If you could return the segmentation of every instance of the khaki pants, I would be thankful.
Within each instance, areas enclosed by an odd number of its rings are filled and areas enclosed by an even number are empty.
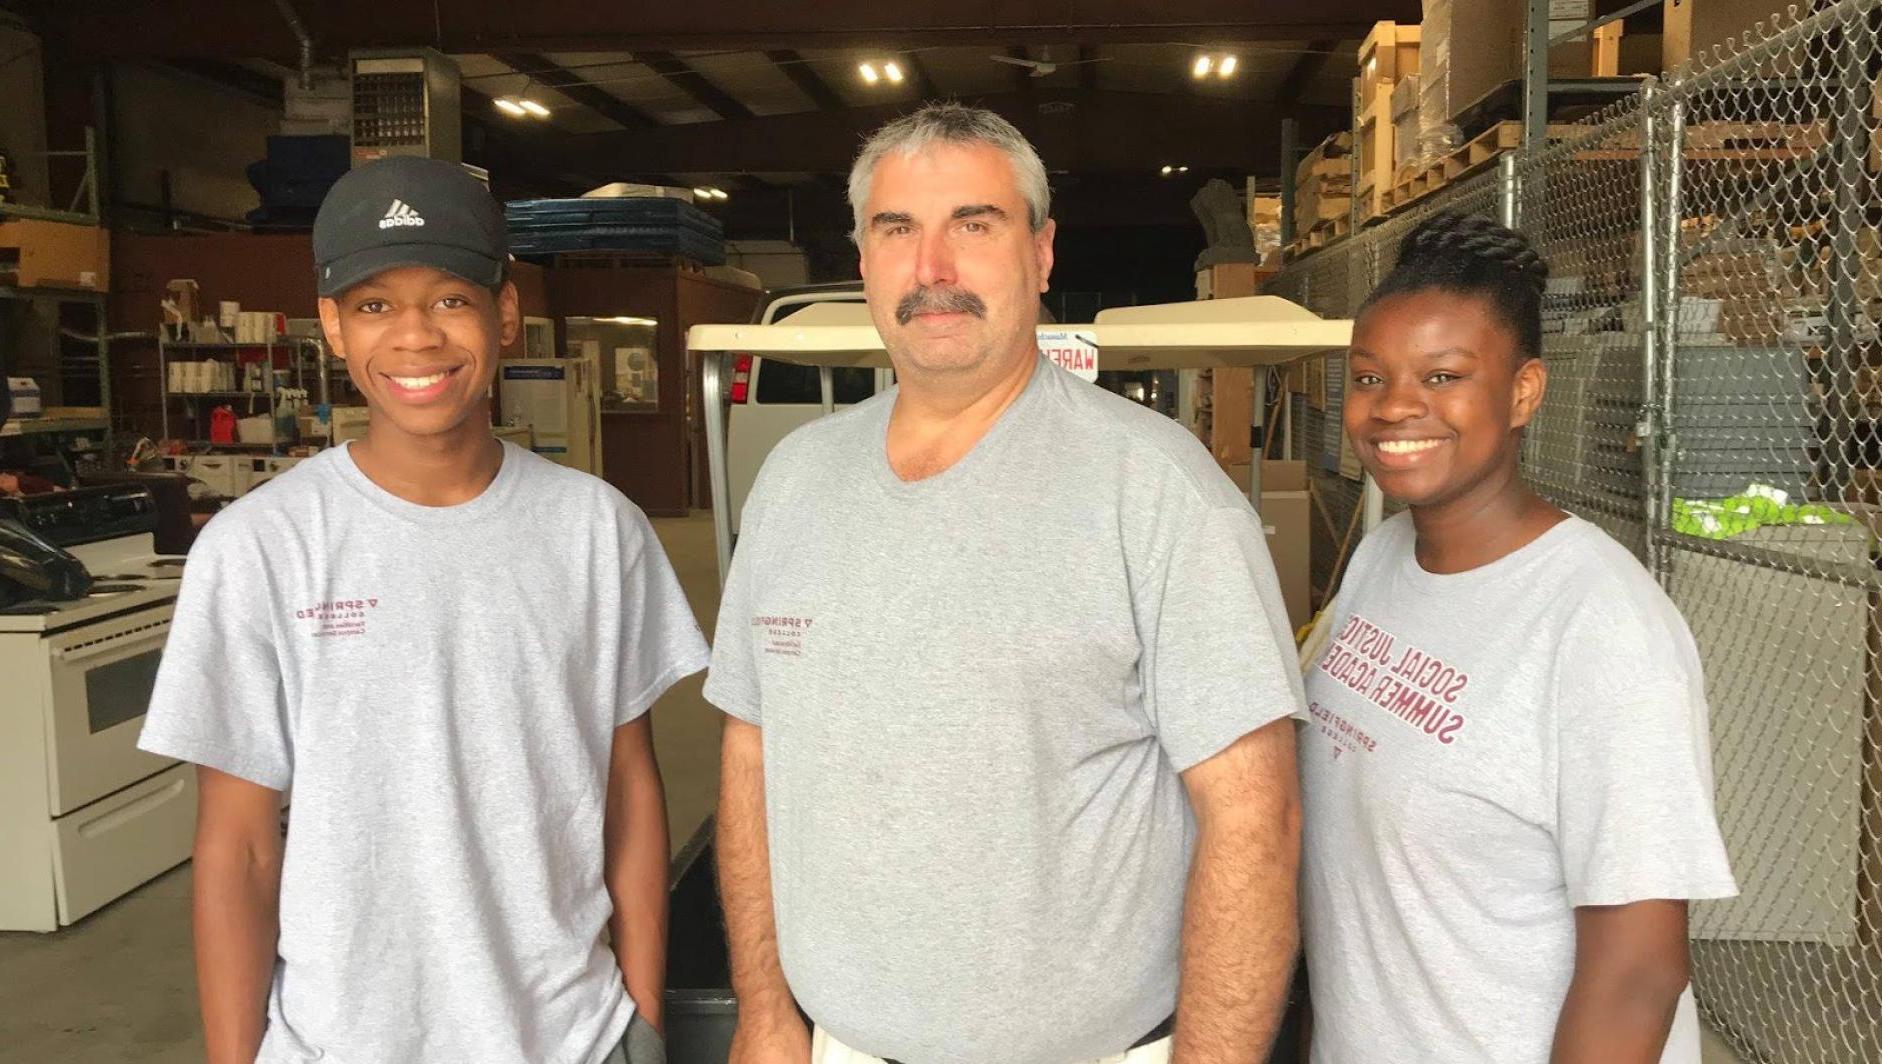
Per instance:
[[[816,1028],[813,1033],[810,1064],[882,1064],[880,1059],[849,1048],[820,1028]],[[1102,1058],[1091,1064],[1166,1064],[1171,1058],[1172,1038],[1165,1038],[1130,1051]]]

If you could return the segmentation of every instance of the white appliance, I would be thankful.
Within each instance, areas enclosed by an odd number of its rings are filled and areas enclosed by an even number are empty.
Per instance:
[[[155,502],[144,487],[85,488],[11,502],[9,515],[78,558],[94,578],[89,596],[73,602],[23,602],[0,610],[0,765],[0,930],[52,931],[70,924],[189,858],[196,808],[196,779],[192,767],[135,749],[171,620],[182,560],[154,554]]]
[[[12,416],[22,418],[36,418],[42,416],[43,410],[41,389],[36,380],[31,378],[9,377],[7,383],[11,397],[12,409]]]
[[[529,425],[533,431],[533,450],[555,462],[599,476],[601,469],[599,360],[591,355],[577,358],[502,360],[499,365],[502,422],[507,425]]]

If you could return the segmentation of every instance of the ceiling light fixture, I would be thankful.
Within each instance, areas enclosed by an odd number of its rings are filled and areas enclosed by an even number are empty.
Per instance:
[[[872,63],[864,62],[859,65],[858,70],[865,83],[873,85],[880,81],[880,76]]]
[[[1231,54],[1201,54],[1196,57],[1191,68],[1192,78],[1202,79],[1214,74],[1225,79],[1233,76],[1239,65],[1238,57]]]
[[[1188,173],[1190,168],[1186,165],[1176,167],[1177,173]]]
[[[518,105],[529,114],[538,118],[545,118],[551,113],[549,108],[532,99],[526,97],[518,101]]]
[[[883,69],[883,73],[891,83],[898,84],[902,83],[903,79],[903,73],[899,65],[892,61],[884,63]]]
[[[508,97],[498,97],[493,102],[494,106],[505,113],[515,117],[525,117],[529,113],[515,99]]]
[[[1173,166],[1167,164],[1162,166],[1160,172],[1164,176],[1168,176],[1172,174],[1174,170]]]
[[[693,192],[696,200],[709,200],[713,198],[711,189],[703,187],[694,187]]]
[[[723,201],[729,198],[728,193],[722,189],[714,188],[710,190],[715,199]]]

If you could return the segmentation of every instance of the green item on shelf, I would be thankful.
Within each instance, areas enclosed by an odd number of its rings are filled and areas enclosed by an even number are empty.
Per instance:
[[[1848,524],[1853,520],[1847,515],[1824,505],[1814,503],[1792,504],[1787,493],[1771,485],[1752,483],[1743,493],[1718,500],[1693,500],[1678,498],[1673,499],[1672,527],[1678,533],[1721,541],[1761,527]]]

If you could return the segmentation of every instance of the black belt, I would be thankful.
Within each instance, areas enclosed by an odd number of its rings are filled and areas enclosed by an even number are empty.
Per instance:
[[[1141,1037],[1128,1048],[1126,1052],[1132,1051],[1162,1040],[1171,1036],[1173,1032],[1175,1016],[1172,1014]],[[884,1058],[884,1064],[901,1064],[892,1059]]]

